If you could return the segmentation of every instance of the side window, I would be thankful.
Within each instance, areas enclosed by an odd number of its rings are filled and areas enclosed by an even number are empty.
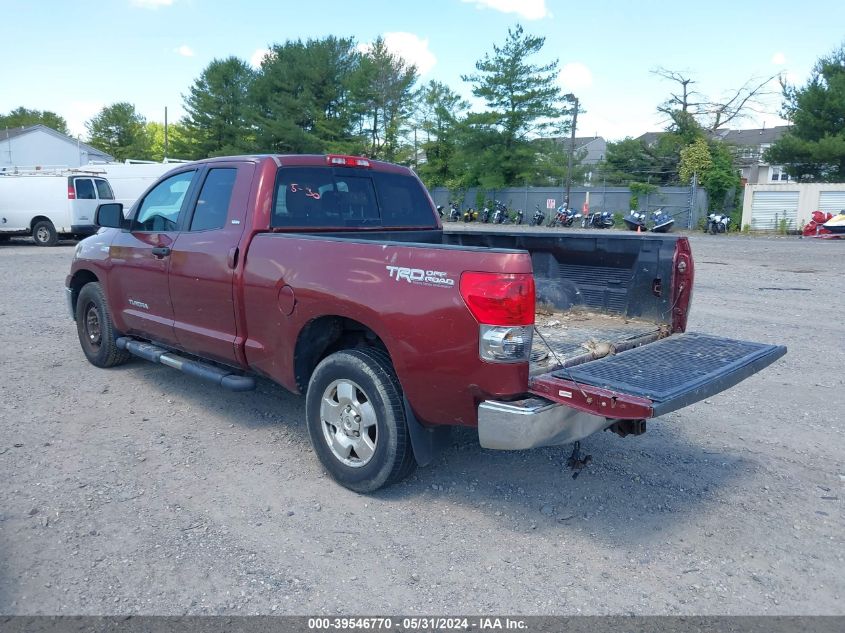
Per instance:
[[[109,183],[103,179],[95,179],[94,181],[99,199],[104,200],[114,200],[114,195]]]
[[[156,185],[146,196],[141,204],[132,226],[132,231],[176,231],[179,214],[189,187],[196,173],[195,171],[177,173]]]
[[[217,168],[209,171],[199,195],[189,231],[197,231],[219,229],[224,228],[237,173],[237,168]]]
[[[76,198],[78,200],[91,200],[96,199],[94,186],[92,180],[87,178],[75,178]]]

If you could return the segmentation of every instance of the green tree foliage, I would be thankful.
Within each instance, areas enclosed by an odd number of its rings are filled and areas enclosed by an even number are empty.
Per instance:
[[[702,173],[701,182],[708,194],[709,207],[713,210],[722,210],[728,212],[734,211],[739,200],[737,194],[741,184],[741,180],[739,171],[734,164],[733,153],[723,141],[714,140],[709,143],[709,148],[711,163]]]
[[[69,135],[66,120],[56,113],[49,111],[41,111],[34,109],[28,109],[22,106],[12,110],[6,114],[0,116],[0,130],[8,128],[25,127],[42,124],[55,130],[63,134]]]
[[[712,168],[713,162],[709,146],[703,138],[699,138],[680,150],[680,162],[679,175],[681,182],[686,184],[690,182],[694,174],[704,174]]]
[[[400,160],[403,150],[406,155],[409,148],[407,142],[403,143],[403,136],[414,107],[414,88],[418,75],[416,67],[408,64],[401,58],[391,53],[387,48],[383,38],[378,37],[360,58],[358,67],[351,77],[352,95],[361,133],[366,139],[365,153],[371,157],[391,161]]]
[[[256,143],[259,151],[301,153],[320,152],[361,153],[363,145],[354,132],[356,113],[350,98],[350,85],[359,64],[360,55],[355,49],[354,39],[330,37],[321,39],[297,40],[274,45],[262,64],[251,90],[252,122],[256,130]]]
[[[425,154],[425,161],[418,166],[419,175],[429,187],[448,186],[453,189],[461,188],[462,184],[456,163],[461,131],[461,118],[469,105],[445,84],[432,80],[421,89],[419,96],[418,124],[424,137],[420,147]]]
[[[166,158],[186,159],[192,157],[191,150],[190,133],[185,125],[178,123],[169,123],[168,128],[168,151],[165,155],[165,143],[164,124],[159,122],[147,122],[145,128],[149,144],[148,156],[149,160],[161,161]]]
[[[253,136],[248,121],[248,95],[254,76],[253,70],[243,61],[235,57],[230,57],[221,60],[215,59],[205,69],[184,97],[184,106],[186,113],[183,123],[189,134],[190,145],[187,149],[193,158],[243,153],[253,148]]]
[[[142,159],[149,159],[149,140],[146,133],[146,119],[136,111],[134,105],[127,102],[120,102],[105,107],[94,117],[85,124],[90,136],[88,142],[93,146],[111,155],[118,160],[124,160],[129,158]]]
[[[818,60],[806,85],[800,88],[784,85],[784,117],[791,121],[792,125],[785,135],[768,149],[764,158],[771,163],[785,165],[789,173],[795,178],[807,181],[845,182],[845,87],[845,44],[838,49]]]
[[[541,52],[546,38],[526,35],[518,24],[514,29],[509,29],[507,38],[503,46],[493,45],[493,54],[487,54],[475,64],[477,73],[462,76],[463,80],[473,84],[473,94],[485,100],[487,107],[486,111],[469,115],[467,121],[468,142],[465,148],[475,158],[471,161],[475,179],[484,186],[491,187],[524,183],[535,178],[537,171],[537,154],[531,143],[531,137],[565,133],[568,128],[564,119],[572,111],[556,82],[558,62],[554,61],[544,65],[532,64],[529,59]]]

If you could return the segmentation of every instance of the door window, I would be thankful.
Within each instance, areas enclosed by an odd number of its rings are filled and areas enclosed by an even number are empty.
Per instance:
[[[237,168],[216,168],[209,171],[199,195],[191,222],[190,231],[198,231],[220,229],[224,227],[228,214],[228,210],[237,173]]]
[[[94,181],[97,191],[98,196],[100,200],[114,200],[114,195],[109,183],[103,179],[94,179]]]
[[[78,200],[92,200],[96,199],[95,189],[92,180],[87,178],[75,178],[76,198]]]
[[[154,187],[143,200],[132,227],[132,231],[154,231],[158,232],[173,231],[177,230],[177,221],[186,196],[196,172],[192,171],[179,173],[164,180]]]

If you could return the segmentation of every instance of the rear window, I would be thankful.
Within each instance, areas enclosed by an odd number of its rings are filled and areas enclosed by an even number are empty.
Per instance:
[[[416,179],[407,175],[357,169],[322,167],[283,167],[278,171],[272,227],[432,227],[435,223],[432,209],[424,190]]]
[[[76,195],[76,199],[80,200],[91,199],[96,199],[94,186],[91,180],[86,178],[77,178],[75,181]]]
[[[112,190],[108,181],[101,179],[95,179],[94,182],[95,183],[99,199],[104,200],[113,200],[114,196]]]

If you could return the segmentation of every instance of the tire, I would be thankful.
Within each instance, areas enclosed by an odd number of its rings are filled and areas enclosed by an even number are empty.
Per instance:
[[[312,446],[320,461],[337,483],[356,492],[367,493],[392,484],[409,475],[416,466],[405,416],[402,390],[387,355],[380,350],[366,348],[335,352],[319,363],[310,379],[306,397],[306,421]]]
[[[85,285],[80,292],[76,306],[76,320],[78,336],[83,352],[90,363],[102,369],[119,365],[130,359],[130,354],[116,346],[116,334],[104,294],[101,285],[95,281]]]
[[[709,233],[713,235],[717,234],[718,230],[717,224],[715,222],[711,222],[709,226]]]
[[[54,226],[49,220],[42,220],[34,224],[32,231],[32,237],[36,245],[41,246],[54,246],[58,241],[58,235]]]

